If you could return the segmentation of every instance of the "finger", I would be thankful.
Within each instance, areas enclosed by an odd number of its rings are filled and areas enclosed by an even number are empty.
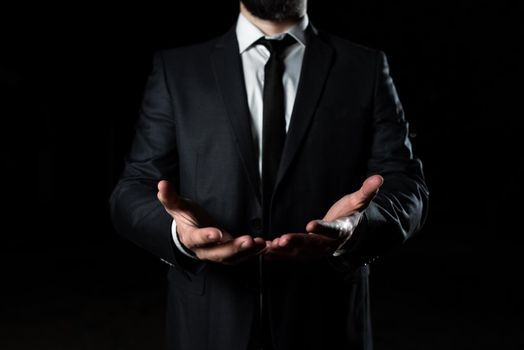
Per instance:
[[[317,225],[317,222],[320,220],[311,220],[311,222],[310,220],[306,226],[306,232],[313,232],[314,230]]]
[[[274,239],[271,243],[270,247],[263,252],[263,256],[265,260],[274,261],[287,261],[295,259],[296,255],[299,253],[297,247],[290,243],[294,241],[288,237],[284,237],[284,239],[281,237]]]
[[[235,263],[254,255],[266,248],[266,242],[262,239],[254,239],[248,234],[218,245],[201,248],[196,251],[197,255],[200,259],[223,263]]]
[[[384,181],[383,177],[379,175],[374,175],[367,178],[364,182],[361,187],[358,191],[354,193],[356,201],[364,207],[368,205],[378,192]]]
[[[262,238],[258,237],[253,240],[253,246],[250,246],[241,250],[228,258],[225,259],[225,262],[231,264],[235,264],[248,259],[256,255],[258,255],[265,251],[267,248],[266,242]]]
[[[334,239],[339,237],[340,233],[338,228],[333,225],[330,225],[329,222],[321,220],[314,220],[309,222],[306,226],[306,231],[309,233],[313,233],[326,236]]]
[[[211,244],[215,244],[223,240],[227,239],[227,234],[225,235],[222,231],[217,228],[213,227],[207,227],[205,228],[195,229],[191,231],[187,234],[182,237],[179,237],[183,244],[187,247],[192,250]]]
[[[324,256],[335,247],[335,243],[336,241],[327,237],[314,234],[286,234],[278,239],[278,245],[275,244],[275,239],[273,242],[273,246],[264,253],[264,258],[268,260],[277,261],[287,261],[291,260],[300,261],[304,261],[318,258]]]
[[[262,248],[258,254],[261,254],[270,249],[270,241],[267,241],[260,237],[256,237],[254,238],[255,244],[260,245]]]
[[[289,247],[293,248],[302,246],[303,245],[307,242],[308,238],[306,234],[300,233],[288,233],[283,235],[279,238],[277,242],[277,246],[282,248]]]
[[[316,248],[324,249],[328,245],[335,241],[334,239],[320,235],[315,234],[293,233],[289,233],[279,237],[277,242],[273,241],[272,250],[277,251],[307,250],[319,250]]]
[[[293,234],[286,234],[284,235],[276,238],[272,241],[268,241],[268,248],[271,249],[278,249],[282,250],[291,249],[295,248],[293,243],[297,243],[297,240],[293,239]]]
[[[302,233],[298,234],[287,234],[282,237],[287,240],[287,244],[282,246],[290,246],[303,249],[312,249],[314,250],[319,247],[322,248],[330,244],[335,241],[335,239],[321,235],[312,233],[305,234]]]
[[[198,257],[202,260],[207,260],[222,263],[228,258],[234,254],[243,250],[251,248],[254,244],[253,238],[249,237],[242,236],[234,239],[214,246],[210,246],[202,247],[195,249]]]
[[[279,243],[279,238],[275,238],[274,240],[269,242],[270,246],[270,248],[274,248],[278,247]]]
[[[332,221],[345,216],[350,216],[365,209],[378,192],[383,183],[384,179],[379,175],[374,175],[367,178],[363,183],[360,189],[350,194],[346,195],[336,202],[328,211],[322,220],[328,221]]]
[[[166,209],[173,210],[177,209],[178,205],[178,196],[175,189],[169,182],[165,180],[161,180],[157,185],[158,189],[157,197]]]

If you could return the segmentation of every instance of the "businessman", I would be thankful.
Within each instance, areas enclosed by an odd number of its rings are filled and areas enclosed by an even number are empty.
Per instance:
[[[144,93],[136,134],[121,177],[110,199],[113,221],[119,233],[168,263],[167,343],[169,349],[267,350],[310,349],[372,349],[369,308],[368,263],[400,244],[422,226],[426,213],[428,193],[423,176],[421,162],[413,155],[405,116],[391,79],[385,55],[380,51],[366,48],[317,30],[308,20],[305,0],[242,0],[237,22],[225,35],[200,45],[157,51]]]

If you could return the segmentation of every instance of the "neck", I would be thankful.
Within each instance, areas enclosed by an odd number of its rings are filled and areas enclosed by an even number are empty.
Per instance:
[[[286,32],[290,28],[294,25],[300,21],[298,20],[287,20],[277,21],[267,20],[261,19],[253,15],[246,9],[244,5],[240,1],[240,12],[252,23],[261,30],[264,34],[269,36],[278,34]]]

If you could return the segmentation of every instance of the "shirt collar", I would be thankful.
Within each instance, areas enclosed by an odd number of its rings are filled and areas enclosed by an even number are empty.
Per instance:
[[[240,13],[237,22],[236,31],[239,47],[239,52],[242,53],[250,47],[255,42],[262,37],[277,39],[281,37],[285,33],[272,36],[265,36],[263,32],[246,18],[243,14]],[[307,14],[305,14],[298,23],[292,26],[286,33],[292,36],[300,45],[305,46],[306,40],[305,30],[309,24],[309,20]]]

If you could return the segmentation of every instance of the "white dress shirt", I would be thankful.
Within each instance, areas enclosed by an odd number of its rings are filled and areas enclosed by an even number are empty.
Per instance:
[[[285,110],[286,132],[288,130],[297,90],[306,45],[305,30],[310,22],[306,15],[296,24],[283,33],[271,36],[266,35],[243,15],[239,14],[236,27],[236,33],[238,41],[239,51],[242,61],[248,106],[250,111],[252,133],[259,162],[259,174],[262,174],[262,151],[263,103],[264,73],[264,68],[270,56],[269,50],[264,45],[252,45],[262,37],[279,40],[283,38],[286,33],[293,37],[297,42],[288,47],[284,53],[284,61],[285,69],[283,75]],[[183,246],[178,238],[175,219],[172,225],[172,234],[175,245],[183,254],[195,258]]]
[[[286,132],[288,129],[296,95],[305,48],[305,30],[308,25],[308,16],[304,16],[301,21],[293,26],[285,33],[272,36],[267,36],[244,16],[240,13],[237,23],[236,31],[243,68],[247,100],[251,118],[251,126],[259,162],[259,171],[261,175],[262,165],[262,151],[263,101],[264,75],[264,68],[270,56],[269,50],[263,45],[252,45],[263,36],[269,39],[282,39],[286,33],[293,37],[297,41],[287,48],[284,54],[285,69],[283,74]]]

